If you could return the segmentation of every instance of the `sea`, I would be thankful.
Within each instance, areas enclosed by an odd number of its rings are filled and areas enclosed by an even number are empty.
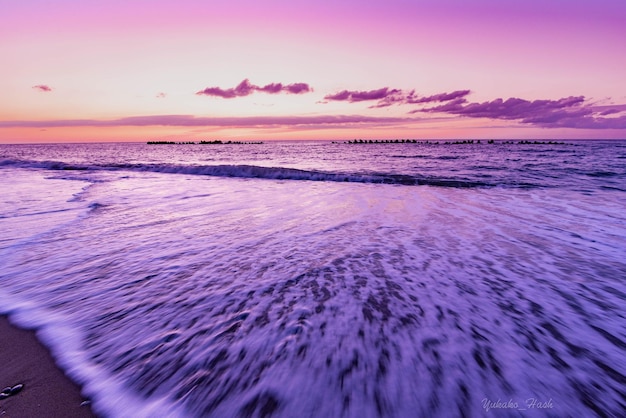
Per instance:
[[[95,412],[104,417],[555,417],[623,417],[626,410],[626,141],[395,141],[387,142],[267,141],[263,143],[181,144],[114,143],[0,145],[0,311],[21,327],[34,329],[68,375],[81,385]]]

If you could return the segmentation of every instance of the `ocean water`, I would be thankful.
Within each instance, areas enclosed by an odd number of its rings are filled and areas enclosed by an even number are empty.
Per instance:
[[[82,385],[96,412],[109,417],[442,417],[465,416],[623,416],[626,405],[626,141],[579,141],[563,144],[483,144],[337,144],[325,142],[272,142],[244,145],[66,144],[61,145],[0,145],[0,311],[22,326],[35,328],[63,369]]]

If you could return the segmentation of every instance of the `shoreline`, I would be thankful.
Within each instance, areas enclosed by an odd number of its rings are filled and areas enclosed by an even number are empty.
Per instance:
[[[35,331],[18,328],[9,321],[6,315],[0,315],[0,356],[3,360],[0,369],[0,390],[20,384],[24,385],[20,392],[0,400],[0,417],[16,417],[81,418],[96,417],[87,398],[81,394],[81,387],[70,379],[56,364],[49,350],[37,339]]]

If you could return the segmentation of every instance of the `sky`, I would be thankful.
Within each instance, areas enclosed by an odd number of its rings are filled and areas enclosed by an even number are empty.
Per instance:
[[[232,0],[228,1],[166,0],[0,0],[0,143],[230,139],[452,139],[625,139],[626,131],[626,2],[622,0],[306,0]]]

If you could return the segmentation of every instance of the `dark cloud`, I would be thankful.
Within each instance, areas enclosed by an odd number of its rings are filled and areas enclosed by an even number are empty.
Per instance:
[[[596,105],[592,106],[592,108],[594,112],[598,112],[600,115],[604,116],[626,112],[626,104],[617,105],[613,104],[614,105]]]
[[[51,92],[53,89],[47,85],[36,85],[32,87],[32,88],[41,92]]]
[[[304,83],[295,83],[287,85],[282,88],[289,93],[294,94],[300,94],[309,92],[313,91],[311,87],[308,84]]]
[[[626,129],[626,116],[620,114],[626,111],[626,104],[595,106],[588,102],[584,96],[571,96],[555,100],[528,100],[519,98],[497,99],[480,103],[469,103],[467,98],[471,90],[459,90],[426,96],[417,95],[414,90],[406,91],[384,87],[379,89],[366,91],[356,91],[344,90],[323,97],[327,101],[343,101],[351,103],[363,101],[377,101],[369,108],[379,108],[395,105],[415,105],[415,109],[408,112],[409,114],[428,113],[440,113],[475,118],[517,121],[526,124],[547,128],[560,127],[582,129]]]
[[[351,103],[365,101],[378,101],[375,105],[369,106],[372,108],[378,108],[387,107],[396,104],[421,104],[437,102],[444,102],[457,99],[465,96],[469,94],[470,90],[461,90],[450,93],[442,93],[430,96],[425,96],[421,97],[415,94],[414,90],[408,92],[398,89],[393,89],[388,87],[384,87],[379,89],[366,91],[357,91],[343,90],[339,92],[325,96],[324,99],[328,101],[346,101]]]
[[[277,94],[282,92],[294,94],[299,94],[311,92],[312,88],[307,83],[297,83],[285,85],[281,83],[273,83],[263,86],[258,86],[250,83],[249,79],[245,79],[240,84],[233,88],[225,89],[218,87],[209,87],[195,93],[198,95],[221,97],[227,99],[247,96],[255,92],[262,92],[272,94]]]
[[[351,92],[346,90],[330,95],[326,95],[324,98],[325,100],[336,101],[345,101],[350,99]]]
[[[453,100],[457,100],[466,96],[470,94],[470,90],[460,90],[449,93],[442,93],[429,96],[419,97],[414,95],[413,91],[408,95],[406,99],[406,103],[411,104],[418,104],[440,102],[445,102]]]
[[[334,101],[341,101],[356,102],[376,100],[380,101],[402,94],[401,90],[395,89],[391,89],[387,87],[384,87],[379,89],[366,91],[354,91],[344,90],[334,94],[329,94],[324,97],[325,100]]]
[[[531,123],[535,125],[550,128],[555,128],[559,127],[563,128],[586,129],[626,129],[626,116],[614,117],[605,117],[600,114],[578,114],[566,112],[560,112],[550,115],[548,115],[544,118],[538,118],[535,120],[523,120],[522,123]]]
[[[551,128],[558,127],[585,129],[626,129],[626,116],[618,117],[603,117],[616,112],[609,109],[599,111],[595,110],[591,105],[587,104],[584,96],[571,96],[555,100],[535,100],[531,101],[519,98],[511,98],[504,100],[500,98],[490,101],[479,103],[467,103],[466,99],[460,98],[438,106],[415,110],[409,113],[425,112],[430,113],[446,113],[461,116],[476,118],[484,118],[504,120],[515,120],[525,124]]]
[[[454,113],[461,110],[463,106],[468,101],[464,98],[458,98],[447,103],[433,107],[425,109],[421,108],[410,111],[409,114],[424,112],[433,112],[450,113]]]

